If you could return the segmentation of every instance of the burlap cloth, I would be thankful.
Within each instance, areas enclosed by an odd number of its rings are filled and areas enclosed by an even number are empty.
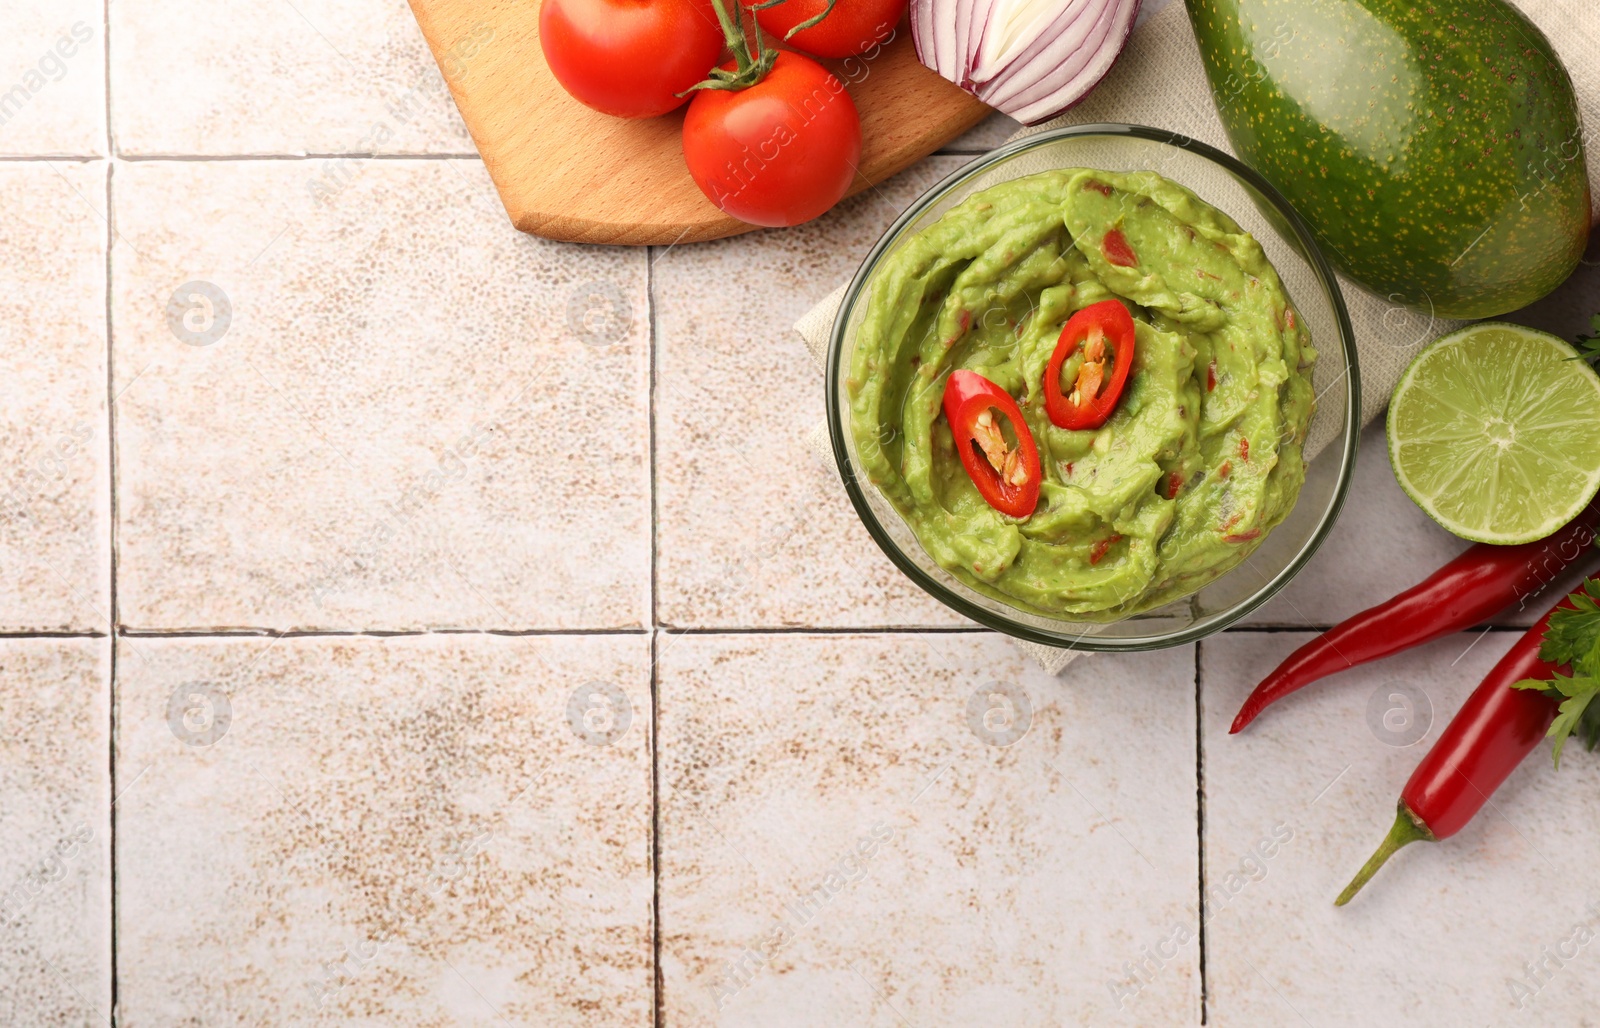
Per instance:
[[[1114,69],[1086,100],[1058,119],[1018,131],[1012,140],[1066,125],[1108,122],[1141,124],[1182,133],[1232,153],[1227,137],[1214,107],[1196,41],[1180,0],[1146,0],[1146,9],[1159,8],[1141,20]],[[1363,398],[1362,421],[1368,422],[1382,414],[1397,380],[1417,352],[1430,340],[1460,324],[1401,309],[1340,278],[1356,337]],[[1600,0],[1516,0],[1518,7],[1541,28],[1561,56],[1573,80],[1583,113],[1586,140],[1593,142],[1600,127]],[[824,362],[831,328],[846,288],[843,282],[794,325],[820,368]],[[1080,653],[1018,641],[1049,673],[1057,673]],[[812,431],[810,445],[828,466],[834,466],[825,425]],[[1600,152],[1587,146],[1592,195],[1600,200]],[[1330,440],[1313,431],[1306,450],[1312,457]]]

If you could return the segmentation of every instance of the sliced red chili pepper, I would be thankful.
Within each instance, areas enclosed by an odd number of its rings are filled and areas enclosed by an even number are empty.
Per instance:
[[[1114,534],[1097,542],[1091,550],[1090,559],[1090,565],[1097,565],[1105,556],[1109,549],[1123,538],[1120,534]]]
[[[1214,391],[1217,384],[1216,365],[1214,361],[1208,366],[1207,381],[1207,392]]]
[[[962,310],[959,315],[959,323],[956,333],[944,341],[944,346],[948,348],[954,345],[963,336],[967,333],[970,328],[971,322],[971,314],[970,310]]]
[[[1075,313],[1065,324],[1046,369],[1043,383],[1047,414],[1054,425],[1063,429],[1082,430],[1099,428],[1110,418],[1124,390],[1135,351],[1135,330],[1131,316],[1122,301],[1111,299],[1094,304]],[[1082,347],[1085,358],[1070,393],[1062,394],[1061,366]],[[1106,378],[1108,358],[1113,362],[1109,383]]]
[[[1133,267],[1138,265],[1138,259],[1128,242],[1123,232],[1119,229],[1112,229],[1106,233],[1102,241],[1102,252],[1106,260],[1113,265],[1124,267]]]
[[[1180,471],[1174,471],[1169,474],[1167,485],[1168,487],[1168,499],[1176,498],[1183,487],[1185,483],[1184,477]]]
[[[944,390],[943,405],[963,467],[986,502],[1002,513],[1015,518],[1028,518],[1037,506],[1042,475],[1039,453],[1031,432],[1012,397],[992,381],[973,371],[959,370],[952,373]],[[997,412],[1010,422],[1018,442],[1014,449],[1007,442]]]

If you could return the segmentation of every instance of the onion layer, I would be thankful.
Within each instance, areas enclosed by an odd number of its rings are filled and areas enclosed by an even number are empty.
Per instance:
[[[1079,102],[1104,77],[1122,50],[1137,15],[1140,0],[910,0],[910,24],[919,59],[927,67],[1001,111],[1028,125],[1051,118]]]

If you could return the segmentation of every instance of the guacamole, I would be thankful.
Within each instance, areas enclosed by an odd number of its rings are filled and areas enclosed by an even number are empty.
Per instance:
[[[850,428],[863,473],[902,514],[932,559],[967,585],[1026,611],[1089,620],[1110,620],[1156,607],[1200,588],[1244,560],[1291,510],[1305,478],[1302,447],[1314,405],[1311,340],[1260,246],[1229,217],[1157,173],[1068,169],[1027,176],[976,193],[898,247],[876,272],[848,372]],[[1037,448],[1042,475],[1037,505],[1027,517],[1010,517],[989,504],[963,466],[942,402],[952,371],[975,370],[1014,398]],[[1135,344],[1124,389],[1109,420],[1094,430],[1059,429],[1046,415],[1043,378],[1065,323],[1075,312],[1106,299],[1122,300],[1134,320]],[[1083,359],[1080,354],[1060,370],[1066,390]]]

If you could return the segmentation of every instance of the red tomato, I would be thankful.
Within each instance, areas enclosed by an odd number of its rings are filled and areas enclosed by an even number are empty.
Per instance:
[[[782,52],[764,79],[745,90],[698,90],[686,115],[683,132],[684,156],[695,182],[713,203],[731,216],[756,225],[772,227],[794,225],[820,216],[845,195],[856,173],[862,151],[859,115],[842,82],[815,61],[797,54]]]
[[[603,113],[630,118],[652,117],[675,109],[688,98],[676,96],[703,80],[725,51],[725,39],[709,0],[543,0],[540,13],[540,41],[546,60],[557,81],[577,100]]]
[[[837,0],[833,9],[817,24],[796,34],[786,45],[820,57],[841,58],[865,52],[889,42],[908,6],[908,0]],[[828,7],[828,0],[785,0],[776,6],[757,12],[756,17],[761,28],[781,40],[796,26],[822,13]],[[752,6],[761,0],[747,0],[746,6]]]

